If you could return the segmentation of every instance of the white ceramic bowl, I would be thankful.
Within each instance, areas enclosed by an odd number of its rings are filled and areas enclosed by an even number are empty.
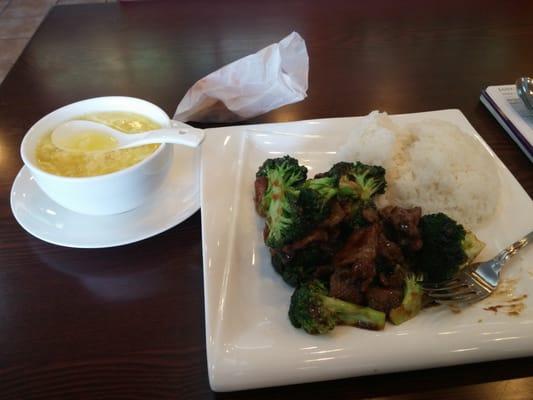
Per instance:
[[[128,211],[137,207],[149,200],[150,196],[158,189],[167,173],[171,163],[173,154],[171,145],[163,144],[153,153],[140,162],[130,167],[113,173],[90,177],[64,177],[48,173],[39,168],[36,162],[36,147],[42,137],[58,125],[64,122],[89,113],[108,111],[123,111],[141,114],[151,119],[163,127],[170,127],[170,119],[164,111],[152,103],[139,99],[127,97],[101,97],[81,101],[63,107],[45,116],[32,126],[23,139],[21,146],[21,155],[25,165],[29,168],[35,180],[41,189],[53,200],[64,207],[79,213],[94,215],[109,215]]]

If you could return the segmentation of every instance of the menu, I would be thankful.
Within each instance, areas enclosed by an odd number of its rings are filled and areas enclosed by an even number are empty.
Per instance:
[[[529,110],[518,96],[515,85],[500,85],[496,86],[490,86],[483,90],[480,97],[481,101],[493,115],[500,124],[526,155],[532,163],[533,161],[533,110]]]

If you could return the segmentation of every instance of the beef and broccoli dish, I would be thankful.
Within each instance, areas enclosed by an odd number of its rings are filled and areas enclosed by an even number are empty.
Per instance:
[[[376,330],[383,329],[387,320],[396,325],[416,316],[426,304],[421,285],[423,281],[436,282],[450,278],[480,253],[484,245],[474,234],[443,213],[423,215],[420,207],[404,208],[392,205],[378,209],[375,198],[386,191],[385,169],[379,166],[366,165],[362,163],[339,162],[326,171],[308,179],[306,167],[290,156],[265,160],[256,173],[254,202],[257,213],[265,219],[264,241],[270,252],[273,267],[286,283],[294,287],[288,313],[291,324],[312,334],[322,334],[330,331],[337,325],[347,325]]]

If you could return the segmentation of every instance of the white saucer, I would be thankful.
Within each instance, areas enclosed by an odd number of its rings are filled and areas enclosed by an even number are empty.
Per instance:
[[[119,246],[139,241],[154,236],[175,226],[187,219],[200,208],[199,175],[200,149],[187,148],[183,146],[174,146],[173,163],[162,186],[147,203],[129,212],[108,216],[94,216],[79,214],[64,208],[53,201],[39,188],[27,167],[21,169],[14,181],[11,192],[11,209],[17,221],[27,232],[40,239],[50,243],[68,247],[81,248],[101,248]]]

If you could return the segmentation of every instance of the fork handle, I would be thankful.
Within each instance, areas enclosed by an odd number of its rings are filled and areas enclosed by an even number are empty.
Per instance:
[[[521,249],[531,242],[533,241],[533,231],[531,231],[521,239],[515,242],[504,249],[494,258],[495,262],[493,266],[494,271],[498,274],[505,263],[512,257]]]

